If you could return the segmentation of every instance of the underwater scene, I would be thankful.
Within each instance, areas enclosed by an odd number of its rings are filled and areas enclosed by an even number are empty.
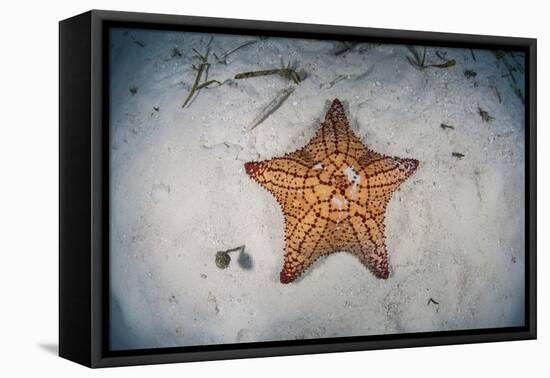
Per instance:
[[[111,28],[109,40],[109,162],[110,232],[109,261],[111,350],[121,350],[508,327],[525,325],[525,59],[524,52],[306,39],[118,28]]]

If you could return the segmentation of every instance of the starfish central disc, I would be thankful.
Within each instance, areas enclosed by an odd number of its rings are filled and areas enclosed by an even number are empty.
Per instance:
[[[290,283],[300,276],[311,264],[321,256],[340,251],[352,253],[379,278],[387,279],[389,275],[388,263],[384,232],[384,219],[386,207],[393,193],[417,168],[418,160],[385,156],[367,148],[352,131],[340,101],[335,99],[316,134],[308,144],[301,149],[278,158],[257,162],[245,163],[246,172],[277,199],[283,212],[285,224],[285,240],[284,261],[280,276],[281,283]]]

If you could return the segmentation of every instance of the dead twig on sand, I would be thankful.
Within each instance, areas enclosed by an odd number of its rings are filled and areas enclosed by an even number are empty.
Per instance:
[[[478,113],[482,119],[483,121],[488,123],[494,120],[495,118],[492,116],[485,110],[480,107],[478,107]]]
[[[244,79],[262,76],[274,75],[278,75],[293,81],[294,83],[299,84],[301,81],[300,75],[296,72],[296,64],[291,65],[290,61],[286,67],[281,59],[281,68],[255,71],[253,71],[236,74],[234,78],[238,80],[239,79]]]
[[[454,126],[443,123],[441,123],[440,126],[443,129],[454,129]]]
[[[424,46],[421,54],[414,46],[406,46],[412,55],[406,56],[407,59],[410,64],[417,69],[422,71],[428,68],[448,68],[456,65],[456,61],[453,59],[449,59],[445,58],[441,52],[435,52],[439,59],[444,60],[444,62],[439,64],[431,64],[427,63],[427,50]]]
[[[430,297],[427,303],[427,305],[428,305],[432,303],[436,305],[439,305],[439,302],[435,301],[434,299]]]
[[[337,47],[333,53],[336,57],[350,51],[354,49],[358,44],[358,42],[342,41],[341,41],[339,46]]]
[[[210,51],[210,45],[213,39],[212,36],[209,42],[208,41],[207,48],[205,54],[200,54],[197,50],[193,48],[193,50],[195,53],[195,57],[199,59],[199,63],[198,66],[193,65],[193,69],[195,69],[197,73],[195,79],[189,92],[181,108],[185,108],[196,93],[200,90],[207,87],[212,84],[218,84],[220,87],[224,83],[217,80],[208,80],[208,72],[210,65],[208,58]],[[205,81],[201,83],[203,76]]]
[[[523,64],[519,58],[511,52],[495,51],[495,56],[498,62],[502,62],[507,72],[507,74],[502,75],[503,78],[507,78],[512,89],[514,94],[518,97],[523,105],[525,102],[524,92],[523,87],[518,81],[515,76],[519,71],[520,76],[524,73],[524,69]]]
[[[138,40],[132,35],[130,37],[133,43],[142,48],[146,47],[145,46],[145,45],[142,41]]]
[[[256,43],[262,39],[263,38],[258,38],[260,39],[251,40],[244,43],[218,56],[214,53],[213,54],[214,58],[215,58],[217,63],[223,64],[227,64],[227,58],[232,54],[241,49]]]
[[[292,86],[280,91],[273,100],[269,103],[262,109],[258,115],[252,122],[248,129],[250,132],[257,127],[279,108],[288,98],[294,91],[296,87]]]

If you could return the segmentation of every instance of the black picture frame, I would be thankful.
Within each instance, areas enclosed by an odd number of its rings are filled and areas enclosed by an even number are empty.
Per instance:
[[[59,22],[59,159],[59,213],[59,356],[90,367],[101,367],[303,354],[488,342],[536,339],[536,77],[536,39],[396,30],[181,16],[93,10]],[[107,29],[113,26],[137,27],[149,29],[197,31],[207,32],[397,43],[524,51],[526,59],[525,134],[526,157],[525,178],[526,240],[525,326],[519,327],[336,338],[198,346],[125,351],[108,351],[109,296],[108,251],[109,243],[108,134],[109,110]]]

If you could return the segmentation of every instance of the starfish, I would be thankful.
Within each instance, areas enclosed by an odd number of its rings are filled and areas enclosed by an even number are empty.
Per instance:
[[[269,160],[245,163],[245,170],[252,178],[275,197],[283,212],[285,225],[284,263],[280,275],[280,282],[284,284],[294,281],[320,257],[336,252],[345,251],[354,255],[378,278],[387,279],[389,275],[387,253],[385,243],[385,226],[384,221],[386,207],[393,193],[417,168],[418,160],[385,156],[366,147],[351,129],[342,104],[338,99],[334,99],[319,129],[309,143],[297,151]]]

